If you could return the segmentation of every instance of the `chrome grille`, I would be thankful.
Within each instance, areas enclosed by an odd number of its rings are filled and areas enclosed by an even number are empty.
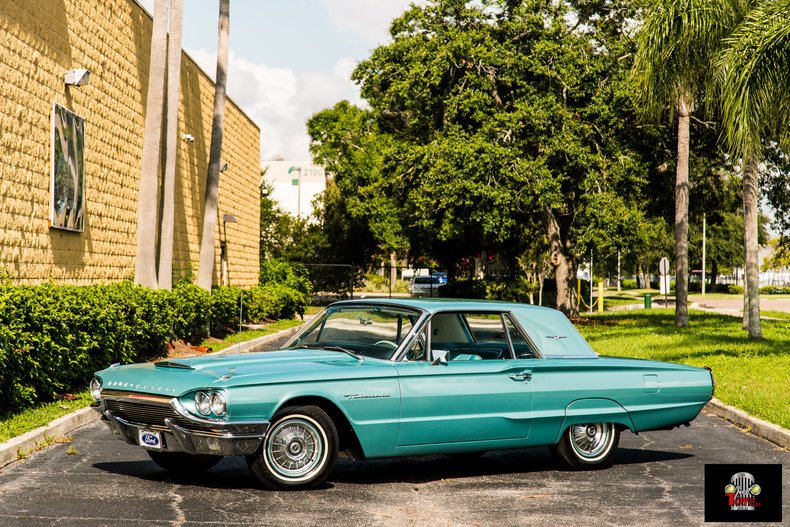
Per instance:
[[[131,423],[145,426],[154,429],[169,431],[164,419],[169,419],[176,424],[189,430],[195,431],[221,433],[217,429],[209,425],[194,422],[180,415],[170,405],[166,405],[125,399],[105,398],[105,408],[115,416]]]

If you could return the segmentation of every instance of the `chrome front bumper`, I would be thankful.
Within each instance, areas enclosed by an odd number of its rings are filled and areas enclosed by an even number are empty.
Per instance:
[[[266,421],[254,422],[230,422],[199,418],[189,413],[176,398],[121,392],[112,392],[107,394],[103,393],[101,401],[93,404],[93,408],[102,414],[102,419],[112,431],[129,444],[139,445],[139,432],[143,430],[160,432],[162,439],[162,451],[227,456],[247,455],[255,453],[259,447],[270,423]]]

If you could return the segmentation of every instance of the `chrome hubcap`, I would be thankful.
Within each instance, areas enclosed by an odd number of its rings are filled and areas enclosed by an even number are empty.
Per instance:
[[[611,423],[589,423],[591,424],[574,425],[571,429],[570,433],[571,437],[571,444],[575,452],[581,457],[592,460],[606,454],[612,443],[613,437],[613,429]]]
[[[269,466],[282,477],[289,479],[296,479],[307,476],[320,467],[324,459],[324,437],[318,426],[310,420],[300,417],[295,417],[280,422],[267,436],[264,455]]]

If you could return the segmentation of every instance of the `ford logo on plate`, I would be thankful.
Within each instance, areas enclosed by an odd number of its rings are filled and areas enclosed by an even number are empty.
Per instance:
[[[141,436],[141,440],[146,446],[157,447],[159,446],[160,441],[159,437],[155,434],[147,432],[143,432]]]

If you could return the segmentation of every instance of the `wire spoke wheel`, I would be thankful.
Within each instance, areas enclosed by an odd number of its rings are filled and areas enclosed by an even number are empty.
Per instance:
[[[300,478],[314,470],[321,462],[324,455],[326,439],[324,435],[314,423],[305,418],[296,417],[282,422],[273,429],[266,442],[265,454],[272,469],[286,478]]]
[[[590,424],[575,425],[570,429],[571,445],[578,455],[584,458],[593,459],[597,458],[610,447],[613,436],[613,426],[602,423],[588,423]]]
[[[280,411],[272,420],[272,425],[267,432],[257,453],[247,457],[247,462],[253,473],[265,487],[276,490],[303,489],[313,487],[324,481],[333,467],[337,455],[339,442],[336,428],[332,420],[325,411],[316,406],[291,407]]]
[[[572,425],[565,430],[559,443],[551,449],[554,454],[570,468],[580,470],[605,468],[612,463],[613,457],[619,443],[619,430],[614,423],[597,422]]]

